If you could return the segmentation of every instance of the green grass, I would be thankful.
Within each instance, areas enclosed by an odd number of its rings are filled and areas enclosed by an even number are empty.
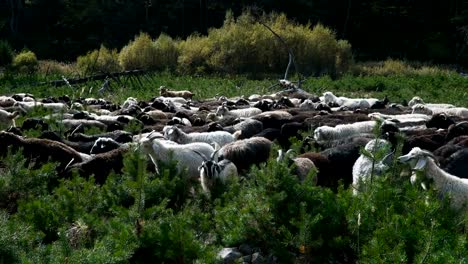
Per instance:
[[[196,184],[193,195],[182,175],[177,174],[173,165],[161,165],[162,176],[147,171],[144,161],[137,151],[126,156],[124,172],[120,175],[111,174],[103,186],[96,185],[92,178],[88,180],[78,177],[58,180],[54,164],[32,167],[22,162],[21,155],[13,153],[0,159],[0,195],[2,199],[0,211],[0,263],[166,263],[215,263],[216,254],[222,247],[235,247],[246,244],[260,251],[265,258],[274,255],[282,263],[468,263],[468,213],[452,211],[446,199],[441,201],[435,191],[424,191],[417,185],[410,185],[408,177],[402,175],[403,167],[396,162],[386,175],[375,179],[363,193],[353,197],[350,189],[339,188],[336,193],[326,188],[312,186],[310,177],[303,183],[298,182],[286,164],[271,160],[260,168],[251,170],[248,177],[241,181],[234,181],[221,192],[211,197],[205,196]],[[318,94],[330,90],[340,95],[351,96],[387,97],[394,102],[409,100],[416,94],[429,102],[442,102],[468,106],[464,99],[468,86],[466,79],[455,74],[438,75],[348,76],[335,80],[328,77],[308,78],[304,84],[304,90]],[[254,80],[245,77],[193,76],[179,76],[165,73],[140,76],[140,84],[135,78],[124,86],[112,81],[112,89],[102,96],[120,103],[130,95],[144,101],[158,95],[158,86],[163,85],[176,89],[187,89],[197,93],[196,99],[208,98],[217,95],[234,96],[271,93],[279,90],[278,86],[269,89],[280,77]],[[31,86],[30,83],[47,80],[52,77],[22,75],[3,78],[0,82],[0,94],[30,92],[39,97],[66,95],[99,97],[97,90],[103,82],[91,82],[84,85],[69,87]],[[40,110],[30,115],[43,115]]]
[[[116,102],[122,102],[128,97],[132,96],[142,100],[148,100],[155,96],[159,96],[158,87],[164,85],[172,89],[182,90],[186,89],[195,93],[198,100],[210,98],[216,95],[223,95],[227,97],[256,94],[270,94],[280,90],[279,86],[271,86],[277,83],[280,76],[268,76],[260,80],[256,80],[242,76],[193,76],[177,75],[169,73],[156,73],[144,75],[125,81],[125,77],[121,78],[121,83],[111,80],[111,89],[101,95],[97,91],[102,85],[102,80],[79,85],[57,87],[53,87],[45,85],[35,86],[29,85],[53,79],[61,79],[57,76],[51,76],[47,77],[35,75],[29,75],[7,76],[0,80],[0,94],[10,94],[20,92],[29,92],[39,97],[58,96],[66,94],[70,95],[90,97],[103,97]],[[468,106],[468,102],[465,99],[468,92],[468,80],[456,73],[450,72],[445,74],[427,75],[401,75],[379,76],[357,76],[347,75],[339,79],[334,80],[327,76],[315,78],[311,77],[307,78],[303,84],[303,89],[319,96],[326,91],[332,91],[338,95],[345,96],[361,96],[382,98],[387,95],[391,102],[400,102],[404,100],[409,100],[414,96],[419,96],[427,102],[439,102],[450,103],[460,106]]]

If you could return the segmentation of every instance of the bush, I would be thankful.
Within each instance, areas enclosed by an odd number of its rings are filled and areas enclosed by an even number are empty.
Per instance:
[[[122,48],[119,55],[119,62],[121,66],[124,70],[132,70],[137,69],[150,70],[155,69],[157,59],[158,51],[155,44],[147,33],[141,33],[137,37],[127,45]]]
[[[59,62],[51,60],[40,60],[39,63],[38,68],[38,72],[41,74],[47,75],[70,76],[77,73],[76,64],[74,64]]]
[[[184,41],[179,42],[177,47],[179,52],[178,63],[178,71],[184,74],[187,73],[203,73],[211,71],[209,65],[208,67],[207,58],[212,54],[212,50],[213,50],[211,41],[206,37],[201,36],[193,34]]]
[[[179,54],[176,43],[171,37],[163,33],[162,33],[154,43],[156,51],[156,55],[154,68],[158,70],[175,70],[177,66],[177,62]]]
[[[192,36],[179,45],[180,54],[179,61],[179,69],[188,72],[207,71],[211,70],[226,73],[265,73],[274,71],[283,72],[289,61],[288,50],[276,36],[254,18],[249,12],[245,12],[236,19],[229,11],[222,27],[217,29],[211,29],[207,37]],[[351,47],[348,42],[337,40],[334,31],[319,24],[311,29],[310,25],[302,25],[289,21],[285,14],[274,14],[264,15],[258,19],[276,33],[286,42],[288,47],[294,54],[296,63],[301,73],[314,75],[329,74],[335,75],[347,71],[352,63]]]
[[[389,58],[388,60],[377,62],[370,62],[360,63],[356,65],[353,70],[353,74],[358,75],[364,75],[369,76],[374,75],[381,76],[404,75],[421,75],[425,76],[444,75],[448,75],[456,72],[445,67],[429,65],[427,65],[417,62],[410,62],[401,60],[397,60]]]
[[[34,52],[26,50],[23,50],[23,51],[15,56],[13,60],[13,67],[20,72],[25,73],[32,73],[36,71],[38,67],[38,61],[36,56]]]
[[[0,66],[6,66],[12,63],[13,59],[13,51],[11,47],[7,41],[1,40],[0,41]]]
[[[77,66],[81,73],[86,75],[90,73],[109,73],[116,72],[120,71],[120,66],[118,62],[118,55],[117,50],[109,50],[102,44],[99,50],[95,50],[77,58]]]

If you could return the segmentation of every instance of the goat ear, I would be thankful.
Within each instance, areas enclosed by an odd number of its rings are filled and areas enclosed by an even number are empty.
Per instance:
[[[425,165],[426,167],[427,160],[424,158],[419,158],[417,162],[413,169],[416,170],[420,170],[424,169]]]

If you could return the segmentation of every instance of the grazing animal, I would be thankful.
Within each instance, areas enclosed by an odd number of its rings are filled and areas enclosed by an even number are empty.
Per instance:
[[[19,112],[15,111],[16,112],[11,113],[5,110],[1,109],[0,110],[0,124],[3,125],[16,127],[16,124],[15,119],[19,116]]]
[[[354,163],[352,172],[353,174],[353,194],[357,194],[361,189],[360,183],[364,183],[369,180],[372,176],[379,176],[385,172],[389,167],[391,160],[393,152],[391,152],[391,145],[388,141],[381,139],[373,139],[367,143],[364,149],[366,153],[362,153],[355,163]]]
[[[449,195],[451,198],[451,204],[454,209],[466,209],[466,205],[468,202],[468,179],[463,179],[448,173],[441,169],[436,162],[436,158],[431,152],[415,147],[407,154],[399,157],[398,160],[402,163],[409,164],[412,170],[419,171],[423,171],[425,176],[426,177],[433,180],[436,189],[443,195]]]
[[[221,146],[223,146],[235,140],[234,136],[228,132],[224,131],[203,132],[199,133],[200,132],[195,132],[187,134],[177,127],[176,126],[172,126],[164,132],[164,137],[169,140],[182,144],[186,144],[196,142],[216,143]]]
[[[203,158],[193,151],[201,153],[206,156],[211,156],[214,151],[213,147],[207,143],[201,142],[185,144],[186,145],[180,145],[172,143],[168,143],[169,141],[158,139],[150,135],[141,139],[140,140],[139,145],[142,152],[148,155],[155,166],[157,171],[159,172],[158,168],[157,161],[168,162],[172,160],[177,161],[177,169],[180,174],[187,168],[187,179],[198,179],[199,175],[198,166],[204,161]]]
[[[167,87],[163,86],[160,86],[159,91],[160,91],[160,95],[166,97],[181,97],[187,99],[192,99],[192,98],[195,94],[191,92],[186,90],[180,91],[176,91],[168,90]]]

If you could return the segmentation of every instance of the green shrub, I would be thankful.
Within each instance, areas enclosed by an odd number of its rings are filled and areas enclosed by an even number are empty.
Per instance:
[[[46,75],[53,75],[60,76],[64,75],[65,76],[70,76],[75,75],[79,72],[76,68],[77,64],[59,62],[52,60],[40,60],[39,62],[38,69],[38,73]]]
[[[210,71],[207,60],[212,54],[212,45],[213,45],[207,37],[200,36],[200,35],[193,34],[186,39],[186,40],[179,42],[177,46],[179,51],[178,64],[178,71],[184,74],[189,73],[196,73],[196,74],[208,72]]]
[[[0,40],[0,66],[6,66],[12,63],[14,55],[11,47],[8,42],[4,40]]]
[[[16,55],[13,60],[13,67],[18,71],[24,73],[32,73],[36,71],[38,66],[38,61],[36,56],[34,52],[26,50],[23,50],[23,51]]]
[[[122,48],[119,55],[119,62],[121,66],[124,70],[129,70],[138,69],[151,70],[156,68],[158,51],[155,44],[147,33],[140,33],[140,35],[136,36],[134,40]]]
[[[351,45],[348,41],[344,40],[339,40],[337,44],[338,48],[336,58],[336,73],[339,75],[343,75],[349,71],[354,63],[353,62],[353,57],[352,52]]]
[[[118,62],[118,55],[117,50],[109,50],[102,44],[99,50],[95,50],[77,58],[77,66],[81,73],[86,75],[92,73],[109,73],[116,72],[120,71],[120,66]]]
[[[356,64],[353,68],[353,75],[380,76],[405,75],[413,76],[415,75],[430,76],[445,75],[456,74],[456,72],[445,67],[434,65],[427,65],[423,63],[406,61],[400,60],[396,60],[390,58],[384,61],[374,62],[373,61]]]
[[[296,63],[301,73],[318,75],[327,74],[340,74],[347,71],[352,63],[351,48],[349,42],[337,40],[334,31],[319,24],[311,28],[310,24],[301,25],[288,20],[285,14],[275,14],[263,15],[258,19],[275,32],[287,43],[287,47],[271,32],[254,18],[249,12],[245,12],[235,19],[229,11],[221,28],[211,29],[206,37],[192,36],[188,38],[179,45],[180,54],[179,61],[179,68],[186,72],[209,71],[214,71],[233,74],[242,73],[247,73],[251,74],[273,72],[283,72],[289,62],[288,47],[294,54]]]
[[[175,70],[177,66],[177,62],[179,54],[176,43],[171,37],[163,33],[154,42],[156,51],[156,55],[154,69],[161,70]]]

